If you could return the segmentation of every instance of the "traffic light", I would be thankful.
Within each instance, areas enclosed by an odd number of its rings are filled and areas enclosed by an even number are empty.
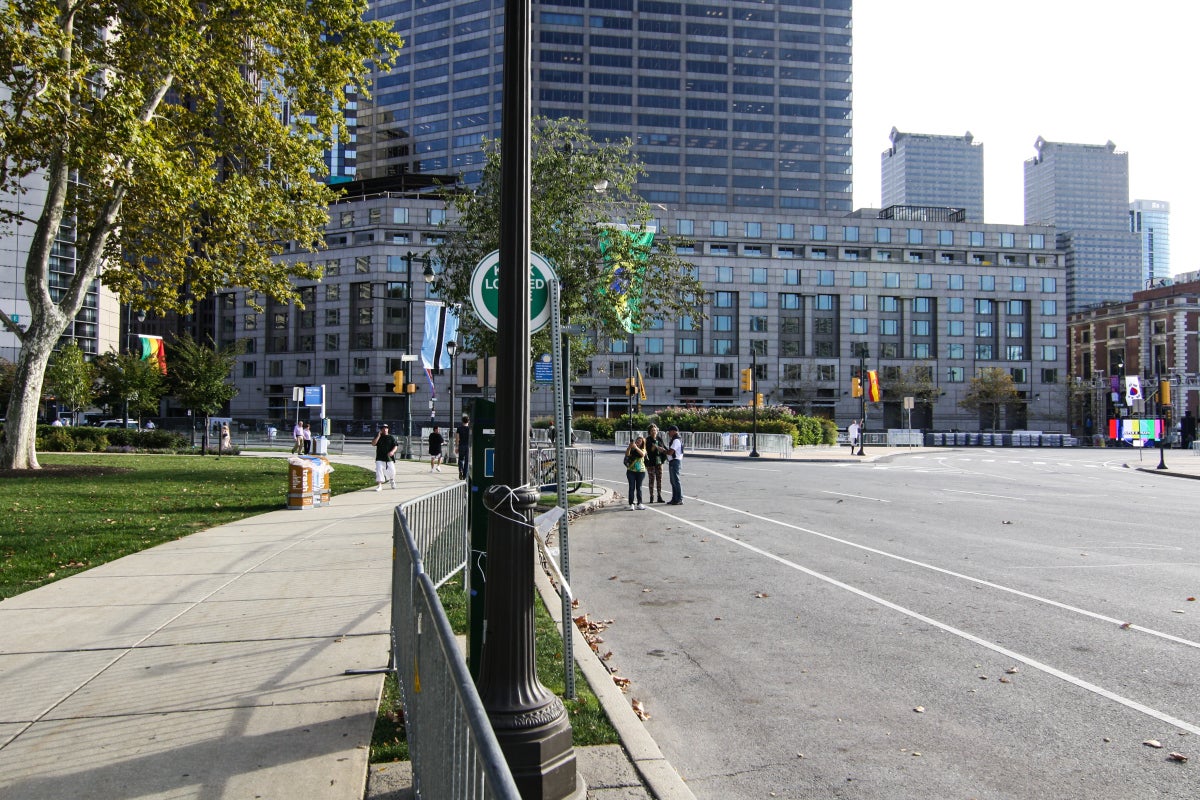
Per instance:
[[[394,393],[401,394],[405,393],[404,378],[404,372],[401,370],[397,370],[393,372],[393,377],[394,381],[392,390]]]
[[[754,404],[756,408],[762,408],[764,404],[763,403],[763,393],[755,393]]]
[[[1171,399],[1170,382],[1167,380],[1160,380],[1159,387],[1159,398],[1158,398],[1160,405],[1169,406],[1171,405]]]
[[[857,376],[851,378],[851,396],[854,398],[862,397],[863,393],[861,379]]]
[[[630,377],[625,379],[625,395],[630,396],[635,395],[637,390],[636,383],[636,378]]]
[[[745,368],[740,371],[740,387],[742,391],[753,391],[753,371],[749,368]]]

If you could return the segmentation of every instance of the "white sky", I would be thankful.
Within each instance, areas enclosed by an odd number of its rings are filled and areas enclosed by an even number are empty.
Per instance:
[[[1200,118],[1200,39],[1200,4],[1192,0],[1090,1],[1066,0],[854,0],[854,207],[880,206],[880,155],[888,146],[891,127],[910,132],[961,136],[969,130],[984,147],[986,223],[1023,223],[1023,162],[1033,156],[1035,139],[1100,145],[1111,139],[1130,159],[1130,199],[1166,200],[1171,204],[1170,239],[1172,273],[1200,270],[1200,142],[1186,137],[1196,132]]]

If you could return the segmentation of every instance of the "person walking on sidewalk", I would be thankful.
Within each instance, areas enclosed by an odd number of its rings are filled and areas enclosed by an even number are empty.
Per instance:
[[[301,454],[304,452],[303,447],[303,425],[298,421],[294,424],[293,433],[294,444],[292,450],[292,454]]]
[[[668,448],[668,469],[672,495],[668,505],[683,505],[683,499],[680,476],[683,453],[683,442],[678,427],[673,425],[668,428],[669,439]]]
[[[658,428],[653,422],[648,428],[646,440],[646,453],[645,462],[648,479],[648,502],[654,503],[657,495],[657,502],[663,503],[662,491],[663,485],[663,470],[662,466],[669,452],[664,443]]]
[[[398,440],[390,434],[388,424],[383,424],[371,442],[376,447],[375,458],[375,467],[377,484],[376,491],[381,492],[384,482],[389,482],[392,489],[396,489],[395,478],[395,453],[398,447]]]
[[[435,425],[428,438],[428,451],[430,458],[431,472],[435,471],[440,472],[441,468],[442,450],[444,442],[444,438],[440,432],[439,426]]]
[[[646,454],[646,442],[644,437],[637,437],[628,447],[625,452],[624,463],[627,472],[629,510],[645,510],[646,506],[642,503],[642,487],[646,472],[645,460]]]
[[[464,480],[467,478],[469,457],[470,453],[470,431],[469,416],[464,413],[461,419],[461,423],[456,428],[456,440],[459,476],[460,480]]]
[[[311,453],[313,441],[310,423],[306,422],[303,425],[302,437],[303,443],[303,454],[308,455]]]

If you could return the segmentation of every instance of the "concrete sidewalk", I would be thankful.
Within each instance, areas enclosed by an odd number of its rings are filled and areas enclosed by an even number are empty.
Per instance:
[[[370,741],[383,675],[346,676],[346,670],[387,665],[392,515],[396,504],[452,482],[458,476],[453,468],[432,475],[422,463],[399,463],[398,489],[336,495],[329,506],[308,510],[281,510],[207,530],[115,561],[0,602],[0,796],[8,800],[79,798],[363,798]],[[338,459],[370,464],[370,453]],[[281,457],[280,482],[286,486],[287,473]]]

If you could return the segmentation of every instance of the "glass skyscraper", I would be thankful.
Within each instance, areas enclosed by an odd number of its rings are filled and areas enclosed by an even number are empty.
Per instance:
[[[648,172],[638,185],[645,199],[674,207],[719,211],[756,209],[838,214],[851,211],[852,144],[851,0],[796,0],[750,4],[666,2],[662,0],[549,0],[536,4],[533,11],[532,96],[534,115],[584,119],[597,141],[631,139]],[[435,2],[373,2],[374,17],[391,21],[407,42],[394,71],[378,76],[373,101],[360,103],[355,171],[359,180],[414,172],[462,174],[468,185],[479,178],[482,139],[500,134],[503,1]]]
[[[1171,278],[1169,225],[1170,207],[1169,202],[1154,200],[1135,200],[1130,205],[1130,230],[1140,239],[1142,274],[1147,283],[1157,283]]]
[[[963,136],[954,136],[908,133],[893,128],[890,135],[892,146],[881,154],[882,205],[945,206],[965,209],[967,222],[984,222],[984,190],[983,145],[975,142],[970,131]]]
[[[1073,312],[1105,302],[1126,300],[1146,283],[1141,274],[1139,241],[1129,228],[1129,168],[1128,153],[1116,151],[1116,144],[1094,145],[1049,142],[1039,137],[1035,143],[1037,155],[1024,163],[1025,221],[1027,225],[1052,225],[1056,226],[1059,249],[1066,253],[1067,311]]]

